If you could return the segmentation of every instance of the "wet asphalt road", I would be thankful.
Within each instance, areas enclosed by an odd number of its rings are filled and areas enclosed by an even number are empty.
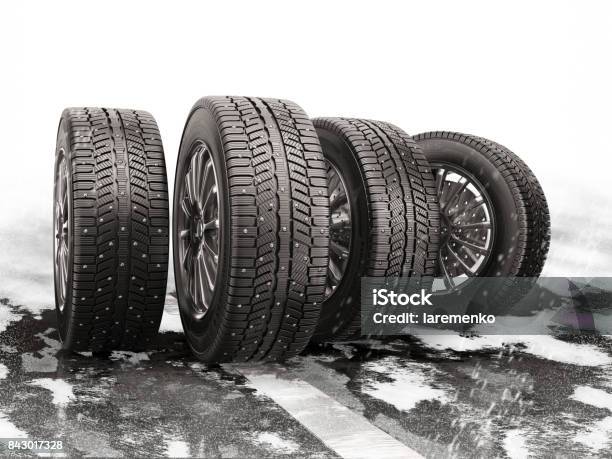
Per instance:
[[[300,381],[317,389],[402,444],[427,457],[520,457],[527,454],[543,457],[612,456],[612,339],[601,337],[562,339],[546,337],[535,343],[525,336],[510,344],[499,337],[480,339],[453,337],[424,339],[408,338],[370,341],[314,347],[282,367],[261,366],[256,370],[278,378]],[[299,457],[337,457],[337,453],[276,403],[273,396],[261,394],[242,373],[241,366],[204,366],[190,355],[181,332],[161,333],[155,350],[145,353],[116,352],[106,359],[85,354],[65,354],[59,350],[54,310],[42,310],[39,315],[3,299],[0,310],[0,362],[0,435],[63,441],[63,453],[70,455],[125,456],[274,457],[285,455]],[[547,355],[547,345],[556,350]],[[167,306],[172,316],[173,304]]]

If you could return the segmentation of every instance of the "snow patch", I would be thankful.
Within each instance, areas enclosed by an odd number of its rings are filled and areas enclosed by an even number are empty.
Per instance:
[[[113,351],[109,358],[112,360],[118,360],[127,362],[133,364],[137,364],[143,361],[149,360],[149,354],[145,352],[116,351]]]
[[[8,305],[0,304],[0,333],[6,330],[6,329],[10,323],[19,321],[22,316],[14,313]]]
[[[612,416],[608,416],[594,423],[583,431],[578,433],[574,438],[575,442],[580,443],[597,452],[605,448],[608,452],[612,447]]]
[[[602,351],[595,345],[571,343],[559,340],[549,335],[491,335],[468,337],[446,333],[434,335],[419,335],[418,337],[426,346],[440,350],[452,350],[460,352],[466,352],[500,348],[507,346],[522,345],[526,348],[521,348],[520,352],[531,354],[538,357],[562,363],[585,366],[601,366],[612,365],[612,357]]]
[[[49,222],[30,222],[34,227],[29,232],[15,231],[13,226],[0,229],[0,252],[2,256],[2,263],[0,267],[0,278],[3,282],[0,286],[0,297],[10,298],[12,304],[17,305],[30,311],[35,315],[39,314],[42,310],[54,308],[52,245],[49,241],[51,230]]]
[[[170,295],[166,295],[165,304],[162,319],[160,326],[160,333],[174,332],[175,333],[183,333],[183,328],[176,298]]]
[[[514,429],[507,431],[505,436],[503,440],[503,445],[507,455],[512,459],[521,459],[529,457],[529,451],[526,445],[526,435],[524,431],[520,429]]]
[[[65,405],[76,398],[74,394],[72,385],[61,379],[41,378],[32,381],[28,384],[41,387],[51,391],[53,398],[53,403],[56,405]]]
[[[13,346],[3,344],[1,345],[0,346],[0,351],[2,351],[6,353],[13,354],[18,352],[16,348]]]
[[[5,379],[9,373],[9,370],[4,364],[0,363],[0,380]]]
[[[44,341],[47,346],[41,350],[35,353],[25,353],[21,354],[23,371],[28,372],[38,372],[49,373],[56,372],[58,362],[56,356],[57,352],[61,349],[61,344],[59,341],[49,337],[48,334],[55,330],[51,328],[42,333],[34,335]]]
[[[355,353],[355,348],[349,345],[345,344],[333,344],[333,348],[341,352],[345,358],[350,360],[354,355]]]
[[[612,412],[612,394],[600,389],[595,388],[588,386],[579,386],[575,388],[574,393],[570,398],[578,401],[582,403],[591,405],[600,408],[606,408]]]
[[[612,441],[612,416],[608,416],[595,422],[580,432],[574,437],[574,441],[582,444],[597,452],[607,447]],[[587,386],[577,386],[570,398],[585,404],[606,409],[612,412],[612,394],[603,390]]]
[[[281,437],[279,434],[271,432],[259,432],[255,437],[253,441],[258,445],[265,446],[272,449],[277,453],[284,454],[291,454],[296,452],[299,450],[299,446],[296,442]]]
[[[1,410],[0,412],[0,432],[3,438],[28,438],[28,434],[23,431],[15,426]]]
[[[179,440],[165,440],[166,450],[166,456],[169,457],[176,458],[191,457],[189,451],[189,445],[185,441]]]
[[[363,370],[380,374],[384,380],[380,381],[379,378],[371,378],[364,382],[363,389],[364,393],[393,405],[398,409],[407,411],[413,408],[420,402],[426,400],[437,400],[444,404],[452,400],[446,390],[434,387],[431,383],[433,368],[423,364],[414,362],[406,362],[401,364],[396,357],[388,357],[378,361],[365,363]]]

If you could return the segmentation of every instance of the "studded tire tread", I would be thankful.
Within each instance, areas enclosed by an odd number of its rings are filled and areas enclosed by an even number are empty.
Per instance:
[[[200,359],[210,362],[251,361],[280,361],[299,354],[309,342],[317,323],[324,294],[328,256],[328,232],[329,204],[327,196],[326,168],[316,133],[310,120],[300,107],[287,100],[221,96],[203,98],[193,107],[191,116],[198,110],[206,111],[217,127],[220,139],[222,161],[227,184],[221,186],[220,194],[228,194],[229,250],[220,256],[219,272],[223,273],[216,283],[213,306],[203,319],[204,334],[192,332],[184,311],[190,300],[187,293],[179,290],[179,301],[191,348]],[[175,212],[179,211],[175,195]]]
[[[358,165],[367,202],[356,212],[366,213],[369,229],[365,238],[365,253],[364,262],[357,276],[348,280],[352,285],[348,291],[360,292],[360,277],[430,276],[434,274],[439,241],[439,211],[433,177],[430,167],[420,147],[401,129],[389,123],[362,119],[342,118],[319,118],[312,120],[320,135],[325,133],[340,138],[347,146]],[[332,296],[324,303],[323,310],[329,312],[320,320],[314,340],[319,341],[352,339],[360,336],[361,324],[359,297],[347,306],[344,295]]]
[[[63,112],[58,135],[58,149],[61,144],[69,163],[72,212],[72,247],[68,301],[63,314],[58,311],[63,348],[80,351],[105,351],[115,349],[135,350],[150,347],[158,331],[164,306],[168,265],[169,231],[168,197],[164,151],[156,121],[148,112],[134,110],[102,108],[68,108]]]

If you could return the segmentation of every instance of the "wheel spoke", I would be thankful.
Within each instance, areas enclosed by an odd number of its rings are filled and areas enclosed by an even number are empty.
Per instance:
[[[336,261],[330,258],[328,273],[331,278],[333,282],[333,284],[331,285],[337,286],[341,280],[342,278],[342,274],[341,269],[336,262]]]
[[[462,224],[457,224],[453,222],[456,226],[457,228],[466,229],[480,228],[489,229],[492,227],[491,222],[487,221],[483,222],[479,222]]]
[[[330,203],[330,212],[332,212],[348,202],[347,200],[347,196],[345,192],[340,192],[334,196]]]
[[[200,298],[199,289],[200,273],[200,265],[198,261],[197,256],[193,256],[191,260],[191,267],[189,279],[189,290],[192,296],[192,300],[196,306],[201,303]]]
[[[217,252],[211,247],[205,237],[202,240],[202,246],[206,253],[210,256],[214,258],[214,257],[218,256]]]
[[[459,238],[459,237],[455,235],[451,235],[451,239],[455,241],[462,246],[466,247],[478,252],[486,252],[487,248],[475,244],[465,239]]]
[[[185,196],[182,201],[181,204],[181,208],[186,217],[189,219],[193,217],[192,209],[189,197]]]
[[[210,188],[210,189],[207,194],[203,205],[203,209],[207,209],[205,210],[211,209],[212,205],[216,206],[217,200],[217,186],[215,185]]]
[[[436,188],[437,194],[440,198],[441,197],[443,190],[443,188],[447,174],[447,170],[445,169],[440,169],[436,175],[437,182],[436,183]]]
[[[67,260],[68,250],[65,244],[65,242],[62,242],[61,255],[60,262],[62,278],[63,279],[67,281],[68,277],[68,267]]]
[[[68,197],[67,190],[65,190],[63,196],[63,197],[61,205],[61,209],[63,218],[66,224],[68,223]]]
[[[478,255],[474,253],[474,251],[473,250],[469,248],[464,246],[463,248],[472,261],[473,264],[475,265],[479,260],[480,259]],[[472,271],[472,270],[473,269],[469,270]]]
[[[471,204],[466,208],[462,211],[466,213],[466,214],[476,209],[481,206],[486,204],[483,199],[479,201],[476,201]]]
[[[217,268],[214,262],[214,258],[208,257],[204,257],[203,261],[208,288],[207,290],[212,291],[214,288],[215,280],[217,272]]]
[[[58,269],[61,263],[61,247],[62,241],[59,237],[57,241],[56,240],[55,260],[55,264]]]
[[[188,274],[192,274],[192,260],[194,255],[191,240],[189,240],[185,245],[183,251],[183,255],[182,264],[186,270]]]
[[[341,245],[336,241],[330,239],[329,243],[329,247],[332,253],[336,254],[338,257],[343,258],[347,256],[348,252],[347,248]]]
[[[448,203],[446,207],[450,206],[453,210],[453,204],[458,205],[457,204],[461,197],[461,195],[469,183],[466,179],[463,179],[462,182],[457,182],[453,189],[451,196]],[[454,215],[464,210],[456,206],[457,210],[451,213]]]
[[[347,219],[343,219],[341,220],[335,221],[330,224],[330,230],[338,230],[347,229],[351,222]]]
[[[204,304],[205,300],[205,277],[208,275],[206,271],[206,263],[205,258],[201,253],[197,258],[197,266],[198,266],[196,279],[196,283],[198,292],[199,304],[201,306],[207,306]]]
[[[186,177],[186,189],[189,202],[193,211],[199,210],[199,204],[197,196],[197,174],[195,164],[193,164],[189,171]]]
[[[203,209],[207,209],[206,201],[211,190],[216,184],[214,176],[214,171],[211,158],[206,162],[204,170],[202,174],[202,180],[200,186],[199,198],[203,204]]]
[[[216,231],[219,227],[219,221],[218,219],[215,219],[207,221],[204,224],[204,231],[209,231],[214,230]]]
[[[455,284],[447,269],[446,265],[446,261],[444,260],[442,255],[442,251],[440,251],[438,255],[438,262],[443,272],[443,280],[445,285],[447,289],[451,289],[451,290],[455,288]]]
[[[473,274],[472,270],[450,246],[451,245],[447,244],[447,249],[450,254],[459,262],[459,265],[464,274],[469,275]]]

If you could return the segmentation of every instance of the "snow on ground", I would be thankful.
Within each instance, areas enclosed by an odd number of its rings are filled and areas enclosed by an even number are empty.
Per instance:
[[[588,386],[579,386],[575,388],[574,393],[571,398],[585,404],[587,404],[601,408],[607,408],[612,414],[612,393],[599,389]]]
[[[612,416],[607,416],[587,426],[575,435],[574,441],[582,444],[598,452],[605,448],[612,447]],[[609,410],[612,414],[612,393],[599,389],[588,386],[577,386],[571,398],[582,403]]]
[[[527,432],[521,429],[513,429],[506,432],[506,434],[503,440],[503,444],[506,454],[512,459],[523,459],[529,457],[529,451],[526,444],[526,440]]]
[[[28,384],[48,389],[52,394],[53,398],[52,402],[56,405],[65,405],[67,404],[76,398],[73,392],[73,386],[62,379],[40,378],[32,381]]]
[[[363,371],[377,373],[382,377],[368,378],[365,383],[362,390],[366,394],[391,404],[400,410],[411,410],[420,402],[426,400],[437,400],[443,403],[449,402],[452,398],[446,390],[434,386],[432,376],[433,368],[424,364],[413,362],[402,362],[401,366],[398,359],[393,356],[376,361],[368,362],[363,365]]]
[[[110,359],[113,360],[123,361],[134,365],[140,363],[140,362],[149,360],[149,354],[145,352],[116,351],[113,351],[111,355],[110,354]]]
[[[20,315],[14,313],[9,306],[0,304],[0,333],[6,329],[10,323],[15,322],[21,319]],[[1,273],[0,276],[1,279]]]
[[[418,337],[426,346],[441,350],[452,350],[460,352],[466,352],[490,349],[497,349],[506,346],[514,346],[521,345],[520,352],[531,354],[538,357],[563,363],[586,366],[601,366],[612,365],[612,357],[593,345],[572,343],[559,340],[549,335],[491,335],[468,337],[448,332],[444,334],[430,335],[419,335]]]
[[[8,369],[4,364],[0,363],[0,380],[5,379],[10,371]]]
[[[0,432],[2,437],[7,439],[10,438],[28,438],[28,434],[18,428],[9,420],[7,415],[0,410]]]
[[[278,433],[272,432],[261,432],[256,434],[253,440],[256,444],[264,446],[272,450],[278,454],[289,454],[297,452],[299,449],[299,445],[294,441],[281,437]]]
[[[21,354],[22,362],[22,367],[25,372],[41,372],[52,373],[57,370],[58,361],[56,356],[61,347],[61,343],[47,335],[55,330],[49,327],[44,333],[40,333],[35,336],[45,342],[46,346],[42,350],[35,352],[26,352]]]
[[[35,316],[45,309],[54,308],[53,271],[53,250],[51,222],[31,221],[26,224],[30,231],[17,231],[12,227],[0,228],[0,252],[2,256],[2,262],[0,266],[0,278],[2,282],[0,286],[0,298],[5,297],[10,299],[12,304],[21,306],[31,311]],[[1,327],[1,311],[0,313],[0,331]]]
[[[177,458],[181,458],[190,457],[189,449],[189,445],[185,441],[179,440],[165,440],[166,452],[166,457]]]
[[[580,443],[597,452],[599,452],[603,449],[610,451],[612,450],[612,416],[608,416],[588,426],[574,437],[575,442]]]
[[[160,333],[174,332],[177,333],[183,333],[183,329],[179,312],[177,300],[174,296],[169,294],[166,297],[164,310],[160,327]]]

